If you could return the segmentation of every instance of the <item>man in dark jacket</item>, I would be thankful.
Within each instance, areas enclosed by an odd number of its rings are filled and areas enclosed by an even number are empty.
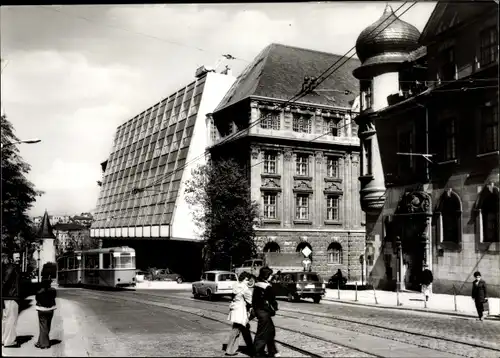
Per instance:
[[[262,357],[266,356],[264,350],[267,345],[268,355],[270,357],[279,357],[275,342],[275,327],[272,318],[278,309],[278,305],[275,298],[271,285],[268,281],[273,271],[267,267],[262,267],[260,270],[258,279],[253,291],[252,302],[254,313],[258,320],[257,330],[254,341],[254,351],[257,357]]]
[[[473,282],[472,293],[472,298],[474,299],[476,308],[478,314],[479,320],[483,321],[483,313],[485,309],[485,305],[487,305],[487,288],[486,283],[481,279],[481,273],[478,271],[474,273],[475,281]]]
[[[17,334],[17,325],[19,310],[18,299],[19,301],[19,292],[20,274],[18,266],[13,263],[10,257],[6,254],[2,252],[2,305],[3,309],[2,326],[2,346],[7,347],[19,347],[17,340],[16,342]]]

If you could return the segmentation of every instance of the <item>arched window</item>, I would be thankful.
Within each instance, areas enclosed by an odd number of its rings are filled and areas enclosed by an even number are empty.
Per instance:
[[[480,208],[479,206],[482,222],[482,242],[497,242],[500,240],[499,235],[500,235],[499,228],[499,209],[500,199],[499,192],[498,188],[491,186],[487,186],[481,194]]]
[[[448,190],[442,195],[439,209],[441,213],[442,231],[441,240],[444,242],[460,243],[462,236],[462,227],[461,223],[462,213],[462,208],[460,199],[458,195],[450,189]]]
[[[312,247],[309,243],[305,241],[301,241],[297,246],[296,248],[296,252],[302,252],[302,250],[306,247],[307,247],[312,251],[313,251]],[[312,261],[312,253],[308,256]]]
[[[273,241],[269,241],[264,247],[263,252],[280,252],[280,245]]]
[[[342,247],[340,243],[336,242],[332,242],[328,247],[327,252],[328,259],[328,263],[333,264],[342,264],[343,260],[342,253]]]

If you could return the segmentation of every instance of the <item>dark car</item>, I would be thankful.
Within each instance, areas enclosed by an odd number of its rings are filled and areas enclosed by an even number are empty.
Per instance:
[[[315,303],[319,303],[325,293],[325,286],[320,277],[316,272],[280,272],[279,274],[275,274],[271,279],[272,288],[276,297],[286,297],[290,302],[294,301],[298,301],[302,298],[312,298]]]
[[[160,281],[175,281],[180,284],[184,281],[183,277],[179,274],[175,273],[171,270],[167,268],[165,269],[160,269],[153,271],[152,278],[153,280]]]
[[[345,287],[347,283],[347,278],[343,276],[339,276],[338,274],[334,274],[336,275],[331,276],[329,280],[328,281],[327,287],[333,289],[341,288],[345,288]]]

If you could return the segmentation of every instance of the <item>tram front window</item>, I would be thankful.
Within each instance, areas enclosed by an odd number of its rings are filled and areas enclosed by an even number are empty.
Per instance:
[[[114,259],[114,267],[117,268],[135,268],[135,256],[125,255],[126,254],[122,254],[119,256],[115,256]]]

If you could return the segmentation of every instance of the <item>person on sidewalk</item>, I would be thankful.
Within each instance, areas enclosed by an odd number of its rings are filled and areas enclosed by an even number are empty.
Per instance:
[[[2,306],[3,310],[2,321],[2,346],[9,348],[18,348],[19,346],[17,339],[17,325],[19,313],[19,302],[20,294],[19,290],[20,280],[20,275],[19,268],[6,253],[2,253]]]
[[[270,283],[268,281],[273,272],[269,267],[262,267],[260,270],[258,280],[254,287],[252,299],[252,305],[256,316],[258,320],[257,330],[254,341],[254,352],[257,357],[262,357],[266,356],[264,351],[267,345],[267,356],[272,357],[279,357],[275,342],[275,327],[272,318],[278,309],[278,305]]]
[[[56,290],[50,286],[52,281],[50,277],[43,277],[42,282],[42,288],[36,293],[36,308],[38,312],[39,324],[39,337],[35,347],[42,349],[50,348],[50,340],[49,336],[51,327],[51,324],[56,306]]]
[[[472,286],[472,299],[474,300],[476,308],[478,315],[478,319],[483,322],[483,312],[488,310],[488,305],[487,288],[486,284],[484,280],[482,280],[481,274],[478,270],[474,274],[475,280]]]
[[[425,268],[422,272],[421,282],[421,286],[422,292],[425,296],[425,300],[428,301],[431,293],[432,288],[433,276],[432,271],[427,268]]]
[[[246,345],[249,350],[249,354],[253,355],[253,343],[251,335],[249,322],[251,318],[247,307],[252,305],[252,292],[248,285],[251,275],[246,272],[242,272],[238,278],[239,282],[234,284],[233,289],[233,293],[234,297],[230,305],[230,312],[228,318],[233,324],[233,327],[227,343],[226,351],[225,355],[232,356],[237,354],[240,333],[242,335]]]

